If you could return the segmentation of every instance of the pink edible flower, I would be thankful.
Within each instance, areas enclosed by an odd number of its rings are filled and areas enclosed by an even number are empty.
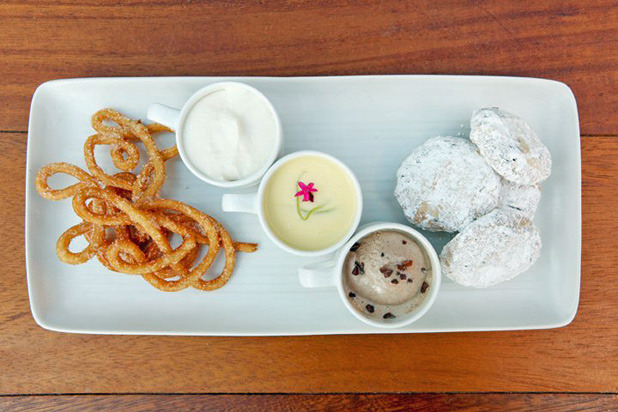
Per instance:
[[[307,201],[314,202],[314,197],[313,192],[317,192],[318,190],[314,187],[314,183],[310,183],[307,185],[302,182],[299,181],[298,184],[301,190],[296,193],[295,197],[303,196],[302,202],[303,201]]]

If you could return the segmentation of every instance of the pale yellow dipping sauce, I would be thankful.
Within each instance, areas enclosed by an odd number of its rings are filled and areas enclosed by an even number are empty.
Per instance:
[[[353,224],[356,216],[358,200],[354,184],[344,169],[329,159],[311,155],[307,155],[290,160],[277,169],[270,178],[265,188],[263,199],[263,206],[266,222],[277,238],[288,245],[299,250],[312,251],[328,248],[344,238]],[[307,185],[313,183],[318,192],[313,192],[314,202],[304,201],[302,196],[296,198],[295,194],[300,190],[299,181]],[[300,208],[300,216],[297,206],[297,201]],[[315,210],[307,217],[312,209]]]

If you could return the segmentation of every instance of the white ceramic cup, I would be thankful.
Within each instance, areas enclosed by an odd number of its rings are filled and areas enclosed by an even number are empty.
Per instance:
[[[152,103],[148,109],[147,116],[149,120],[162,124],[175,131],[176,137],[176,142],[181,159],[190,171],[203,181],[216,186],[227,188],[235,188],[251,186],[259,181],[281,152],[283,137],[281,122],[275,109],[269,100],[258,90],[246,84],[238,82],[218,82],[206,86],[194,93],[180,109],[174,108],[158,103]],[[244,178],[231,181],[223,181],[213,179],[201,172],[190,160],[187,154],[183,133],[184,125],[188,115],[199,100],[205,96],[226,87],[239,87],[254,94],[263,100],[274,120],[276,130],[275,143],[267,160],[259,170]]]
[[[241,212],[257,214],[261,225],[264,231],[273,242],[282,249],[294,254],[305,257],[311,257],[322,256],[334,252],[338,249],[353,235],[357,228],[362,214],[362,193],[360,185],[357,179],[353,173],[344,163],[332,156],[321,152],[313,151],[300,151],[289,154],[283,157],[270,167],[264,176],[256,193],[246,194],[225,194],[222,198],[222,210],[228,212]],[[276,170],[284,164],[293,159],[304,156],[315,156],[325,158],[330,160],[339,166],[348,176],[353,183],[357,201],[356,215],[352,224],[346,235],[333,245],[324,249],[313,251],[302,250],[294,248],[290,246],[278,238],[270,228],[266,220],[264,212],[264,193],[270,178]]]
[[[309,265],[299,269],[299,278],[301,285],[307,288],[328,287],[336,287],[340,298],[348,310],[358,319],[372,326],[384,328],[396,328],[411,324],[423,316],[429,309],[434,302],[440,288],[441,280],[441,268],[438,256],[432,245],[422,234],[408,226],[396,223],[377,222],[364,225],[358,231],[340,250],[338,254],[333,260]],[[428,294],[422,304],[406,315],[388,319],[376,318],[369,318],[360,313],[349,301],[343,286],[343,268],[347,254],[352,246],[363,238],[377,231],[396,231],[404,233],[416,241],[424,250],[429,258],[432,272],[432,282]]]

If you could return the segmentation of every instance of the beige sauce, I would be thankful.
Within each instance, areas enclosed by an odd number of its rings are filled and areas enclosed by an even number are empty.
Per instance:
[[[397,231],[379,231],[366,236],[353,246],[345,260],[343,282],[345,292],[352,305],[363,315],[372,318],[377,317],[387,319],[404,315],[419,307],[428,295],[432,282],[432,271],[430,260],[423,248],[408,235]]]

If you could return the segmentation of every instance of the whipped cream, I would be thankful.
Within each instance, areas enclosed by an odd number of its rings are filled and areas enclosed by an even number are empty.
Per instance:
[[[246,178],[261,169],[268,161],[272,154],[276,143],[277,121],[275,116],[264,97],[248,89],[234,85],[225,85],[198,100],[190,110],[185,120],[182,133],[184,141],[186,154],[190,163],[202,173],[214,180],[221,181],[232,181]]]

